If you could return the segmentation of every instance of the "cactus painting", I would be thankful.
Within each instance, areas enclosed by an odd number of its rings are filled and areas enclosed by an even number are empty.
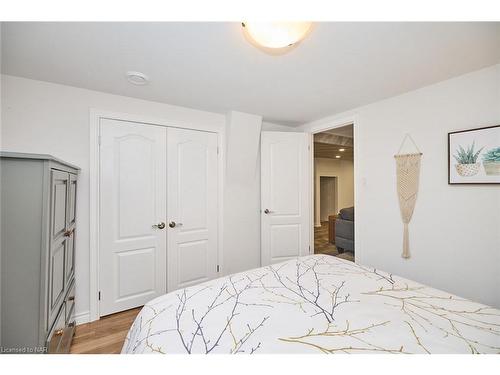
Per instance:
[[[457,162],[455,166],[458,174],[463,177],[468,177],[476,175],[479,171],[480,166],[481,164],[477,162],[477,160],[483,148],[483,147],[476,151],[475,148],[475,140],[466,150],[460,144],[454,156]]]
[[[454,132],[448,134],[448,184],[500,184],[500,125],[488,127]]]
[[[500,147],[496,147],[489,150],[483,155],[483,164],[485,171],[487,175],[491,175],[500,176]]]

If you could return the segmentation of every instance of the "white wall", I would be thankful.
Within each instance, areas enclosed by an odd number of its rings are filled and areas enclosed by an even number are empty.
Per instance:
[[[451,131],[500,124],[500,64],[492,67],[452,79],[402,95],[308,124],[300,128],[307,130],[354,114],[355,118],[356,259],[358,263],[372,266],[484,303],[500,307],[500,185],[454,186],[447,185],[447,133]],[[406,132],[411,134],[423,154],[419,195],[410,229],[410,248],[412,256],[408,261],[401,258],[402,228],[396,192],[396,181],[394,156]]]
[[[90,108],[137,115],[168,120],[175,124],[208,124],[226,127],[226,115],[212,113],[114,95],[67,86],[3,75],[1,84],[2,108],[1,150],[51,154],[81,167],[79,190],[77,208],[78,232],[76,248],[77,315],[85,315],[89,309],[89,114]],[[237,231],[226,231],[223,236],[225,245],[223,271],[225,273],[260,266],[260,168],[256,168],[248,177],[245,184],[233,184],[224,187],[227,192],[224,204],[225,220],[242,227]],[[244,159],[245,165],[260,166],[258,155],[258,135],[252,146],[256,150],[248,150],[254,161]],[[246,237],[240,237],[243,230]],[[271,128],[275,124],[265,124]],[[231,164],[237,169],[238,165]]]
[[[346,207],[350,207],[354,205],[354,169],[353,162],[348,160],[338,160],[326,158],[314,158],[315,190],[315,210],[314,221],[316,226],[320,226],[320,209],[321,205],[320,186],[320,176],[337,176],[337,209],[339,210]]]
[[[355,130],[357,153],[355,180],[357,214],[357,262],[370,265],[476,300],[500,307],[500,295],[494,287],[500,285],[500,186],[447,186],[447,131],[500,124],[500,65],[390,99],[318,121],[295,129],[264,122],[261,130],[301,131],[353,114],[357,116]],[[1,88],[2,102],[1,148],[5,150],[53,154],[82,168],[78,206],[77,281],[77,314],[86,313],[89,305],[89,245],[88,241],[89,227],[89,108],[169,119],[173,122],[226,125],[225,115],[212,113],[10,76],[2,76]],[[225,221],[236,223],[244,229],[224,232],[224,274],[260,266],[260,164],[257,152],[254,175],[248,184],[234,184],[224,196]],[[400,258],[402,230],[395,188],[395,169],[393,157],[405,132],[410,132],[424,154],[419,198],[410,228],[412,258],[406,261]],[[240,240],[241,230],[246,230],[245,241]]]
[[[263,117],[234,111],[227,114],[227,129],[226,133],[227,145],[227,152],[224,193],[224,245],[223,274],[229,274],[260,266],[260,161],[259,156],[260,152],[260,135]]]
[[[328,216],[338,213],[337,206],[337,177],[321,177],[320,180],[320,221],[328,221]]]

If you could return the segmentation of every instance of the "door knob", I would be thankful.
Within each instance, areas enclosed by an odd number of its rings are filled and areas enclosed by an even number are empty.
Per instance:
[[[170,228],[173,228],[177,226],[181,226],[183,224],[181,223],[177,223],[174,221],[170,221],[168,225],[169,225]]]
[[[266,208],[264,211],[265,214],[269,214],[273,212],[273,211],[270,210]]]
[[[64,331],[63,329],[59,329],[55,331],[54,334],[55,336],[59,336],[63,335]]]
[[[160,222],[160,223],[153,225],[153,228],[164,229],[166,225],[165,224],[164,222]]]

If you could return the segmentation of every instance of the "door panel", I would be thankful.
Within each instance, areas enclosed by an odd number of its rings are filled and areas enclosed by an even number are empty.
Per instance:
[[[49,314],[49,322],[52,322],[58,312],[64,296],[65,284],[65,268],[66,238],[61,237],[53,243],[51,247],[49,266],[49,299],[50,303]]]
[[[261,132],[261,188],[262,218],[261,222],[262,248],[262,265],[266,265],[296,257],[309,254],[309,190],[308,155],[309,135],[305,133],[279,132]]]
[[[166,292],[166,230],[153,225],[166,221],[166,131],[164,127],[122,121],[103,119],[101,123],[100,178],[100,279],[101,297],[100,310],[101,316],[143,305],[150,300]]]
[[[217,152],[217,135],[212,133],[173,128],[168,128],[167,136],[168,168],[167,189],[169,222],[175,222],[175,227],[168,227],[168,290],[170,291],[208,280],[217,276],[217,218],[218,196],[217,191],[218,175]]]
[[[68,204],[67,210],[68,208],[67,219],[68,223],[67,224],[67,228],[71,228],[75,225],[76,217],[76,205],[77,183],[77,176],[70,173],[69,176],[68,199],[67,206]]]
[[[120,252],[116,254],[117,267],[119,280],[118,285],[117,297],[119,300],[133,296],[154,293],[155,289],[155,282],[154,273],[149,271],[155,269],[155,248],[150,248],[133,250]]]
[[[51,227],[52,239],[55,239],[64,234],[67,227],[66,225],[67,211],[67,199],[69,180],[69,173],[57,170],[52,170],[51,175],[51,219],[52,217]]]
[[[72,230],[66,240],[66,248],[65,271],[65,281],[67,285],[70,281],[74,274],[75,247],[75,234],[74,230]]]
[[[48,308],[47,325],[54,321],[64,298],[65,284],[66,260],[67,244],[65,235],[66,229],[68,188],[69,184],[69,173],[53,169],[51,170],[50,221],[50,230],[51,236],[50,240],[49,263],[49,288],[48,292],[49,304]]]
[[[178,245],[179,255],[179,285],[186,285],[207,280],[207,275],[206,275],[208,263],[209,263],[207,257],[209,252],[208,245],[209,245],[207,240],[202,240],[200,241],[194,241],[182,243]]]

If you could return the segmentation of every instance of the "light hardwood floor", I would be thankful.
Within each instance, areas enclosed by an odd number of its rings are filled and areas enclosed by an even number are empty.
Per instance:
[[[127,333],[134,320],[141,308],[136,308],[107,316],[106,316],[95,322],[79,325],[76,327],[76,331],[70,351],[71,354],[115,354],[120,353]]]
[[[354,261],[354,254],[351,252],[345,252],[340,255],[335,245],[329,242],[328,237],[328,222],[321,222],[321,227],[314,227],[314,254],[325,254],[334,256],[351,261]]]

